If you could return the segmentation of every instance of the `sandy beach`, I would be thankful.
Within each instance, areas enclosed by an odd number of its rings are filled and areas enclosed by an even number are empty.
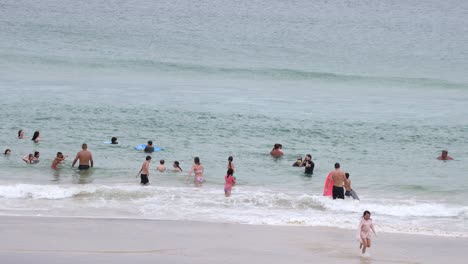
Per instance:
[[[440,263],[465,263],[465,250],[468,245],[468,239],[413,235],[381,233],[373,240],[374,244],[370,251],[371,257],[360,257],[358,245],[354,240],[355,231],[332,228],[306,227],[266,226],[180,221],[163,221],[120,219],[55,218],[41,217],[13,217],[1,216],[0,221],[2,236],[0,243],[0,262],[4,264],[9,263],[92,263],[270,263]]]

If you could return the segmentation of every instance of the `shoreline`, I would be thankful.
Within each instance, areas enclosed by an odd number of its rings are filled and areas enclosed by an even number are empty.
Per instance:
[[[302,228],[337,229],[335,230],[352,231],[356,231],[353,228],[333,226],[317,225],[283,224],[268,224],[237,222],[221,221],[199,220],[194,220],[161,219],[145,218],[121,217],[112,216],[108,217],[96,216],[69,216],[65,215],[61,216],[57,215],[26,215],[4,214],[0,214],[0,218],[5,217],[34,218],[45,218],[72,219],[95,220],[103,220],[116,221],[120,220],[125,221],[146,221],[179,222],[217,224],[242,225],[253,226],[261,226]],[[441,234],[436,234],[429,232],[408,233],[403,231],[391,231],[379,229],[379,233],[384,233],[388,234],[416,236],[442,238],[468,239],[468,236],[460,234],[453,234],[449,233]],[[358,223],[356,222],[356,228]]]
[[[447,261],[451,263],[465,263],[464,249],[468,246],[468,238],[459,238],[387,233],[378,233],[378,237],[373,239],[373,246],[370,250],[371,257],[361,257],[358,243],[354,238],[356,231],[329,227],[278,226],[234,224],[191,221],[65,217],[0,216],[0,225],[4,231],[3,238],[0,242],[0,258],[3,263],[25,263],[34,261],[36,263],[64,262],[75,263],[95,263],[99,261],[106,261],[114,263],[126,263],[133,261],[140,263],[153,263],[157,261],[168,263],[217,263],[221,262],[234,263],[244,262],[269,263],[304,263],[313,260],[329,263],[432,263],[441,263]]]

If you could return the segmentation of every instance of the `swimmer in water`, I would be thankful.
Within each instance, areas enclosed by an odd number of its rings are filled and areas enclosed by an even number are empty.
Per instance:
[[[38,143],[41,139],[40,140],[40,135],[39,131],[35,131],[33,136],[31,140],[35,142],[36,143]]]
[[[292,165],[294,167],[302,167],[303,165],[303,160],[301,156],[298,156],[296,160]]]
[[[282,145],[277,143],[278,144],[275,144],[273,148],[270,152],[271,155],[275,157],[279,157],[284,155],[283,151],[282,150]]]
[[[11,154],[11,150],[10,149],[6,149],[4,152],[4,155],[10,155]]]
[[[173,171],[176,172],[181,172],[183,171],[179,165],[179,162],[178,161],[174,161],[173,166],[174,167]]]
[[[34,161],[35,159],[33,154],[29,154],[29,155],[23,157],[23,161],[24,161],[28,164],[32,164],[36,163]]]
[[[165,162],[162,158],[162,160],[160,160],[160,165],[158,165],[156,169],[160,172],[165,172],[166,170],[166,168],[164,164],[165,164]]]
[[[112,137],[111,140],[111,144],[118,144],[117,139],[116,137]]]
[[[61,153],[63,152],[57,152],[56,157],[52,163],[51,168],[56,170],[57,168],[58,170],[58,165],[61,164],[62,164],[66,157],[67,157],[69,156],[65,156]]]
[[[40,153],[37,151],[35,151],[34,154],[34,158],[35,158],[33,163],[38,163],[39,161]]]
[[[24,137],[24,131],[23,130],[19,130],[18,133],[18,139],[23,139]]]
[[[442,155],[437,158],[439,160],[453,160],[453,158],[449,156],[448,155],[448,151],[446,150],[442,150],[441,154]]]
[[[194,164],[188,174],[189,177],[194,171],[194,182],[196,186],[200,186],[204,181],[203,175],[204,169],[203,165],[200,162],[200,161],[199,157],[195,157],[194,160]]]

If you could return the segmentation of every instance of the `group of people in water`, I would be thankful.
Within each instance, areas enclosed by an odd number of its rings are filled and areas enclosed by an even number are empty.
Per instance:
[[[330,196],[334,199],[342,199],[349,197],[359,200],[358,196],[351,187],[350,175],[342,170],[339,163],[335,163],[334,168],[327,176],[324,187],[324,196]],[[370,212],[366,210],[363,215],[357,231],[357,238],[360,243],[360,247],[362,254],[366,254],[366,249],[371,246],[371,230],[376,236]],[[78,161],[78,171],[84,171],[94,166],[92,153],[88,149],[87,144],[82,144],[82,150],[77,153],[75,158],[72,163],[71,167],[75,166]],[[225,180],[224,192],[226,197],[231,196],[232,187],[236,184],[235,169],[232,156],[228,157],[227,171],[224,178]],[[196,186],[200,186],[204,181],[204,168],[200,161],[200,157],[195,157],[194,162],[186,178],[188,182],[192,174],[194,175],[193,180]],[[292,165],[294,167],[304,167],[304,174],[310,177],[313,173],[315,165],[310,154],[306,154],[304,159],[300,155]],[[152,157],[147,155],[136,177],[140,176],[140,182],[143,186],[149,184],[150,164]],[[34,164],[39,163],[40,153],[37,151],[23,157],[24,161],[29,164]],[[51,169],[58,169],[60,165],[68,156],[58,152],[51,165]],[[269,154],[274,157],[280,157],[284,155],[282,148],[282,144],[276,143]],[[146,154],[156,151],[152,141],[148,141],[143,150]],[[436,159],[441,160],[454,160],[448,154],[448,150],[442,150],[441,155]],[[160,160],[156,170],[160,172],[166,172],[165,160]],[[178,161],[173,161],[173,172],[183,172]],[[41,139],[39,131],[35,131],[31,140],[37,144]],[[18,139],[24,139],[24,130],[18,130]],[[109,144],[119,144],[116,137],[112,137]],[[10,155],[12,150],[6,149],[4,155]]]

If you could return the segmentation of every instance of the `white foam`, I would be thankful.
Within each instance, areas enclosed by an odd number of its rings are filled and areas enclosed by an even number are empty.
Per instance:
[[[81,194],[88,194],[96,192],[96,188],[92,186],[88,185],[69,186],[47,185],[16,184],[14,185],[0,186],[0,197],[9,198],[21,198],[44,199],[60,199],[69,198]]]

